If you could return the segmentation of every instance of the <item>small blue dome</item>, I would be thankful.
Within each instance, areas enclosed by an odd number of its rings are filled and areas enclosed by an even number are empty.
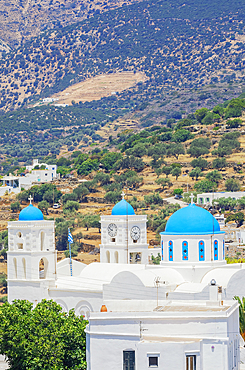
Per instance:
[[[135,213],[133,207],[124,199],[123,199],[115,205],[112,210],[111,215],[126,215],[124,216],[129,215],[135,215]]]
[[[22,210],[19,215],[19,221],[38,221],[43,220],[43,216],[42,211],[32,205],[31,203],[30,205]]]
[[[178,210],[171,216],[167,222],[165,230],[162,234],[173,235],[197,235],[219,233],[224,233],[220,229],[218,221],[213,217],[211,213],[204,209],[193,204],[189,204],[189,206],[183,208]]]

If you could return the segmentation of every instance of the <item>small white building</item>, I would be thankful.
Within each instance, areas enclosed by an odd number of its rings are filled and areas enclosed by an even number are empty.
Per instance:
[[[87,361],[87,370],[127,369],[132,370],[146,370],[150,368],[177,370],[239,370],[239,314],[238,303],[233,301],[219,302],[217,290],[216,291],[216,301],[177,301],[161,302],[157,307],[154,301],[106,301],[102,308],[102,312],[91,313],[86,331]],[[209,287],[217,289],[217,285]]]
[[[40,182],[47,182],[51,181],[56,178],[57,178],[57,165],[49,165],[45,163],[39,163],[38,159],[34,159],[33,162],[33,164],[31,165],[26,166],[26,170],[31,171],[36,176],[37,176]],[[34,168],[38,166],[39,166],[39,170]],[[40,167],[44,167],[45,168],[41,170]]]
[[[205,193],[197,194],[197,204],[202,205],[212,205],[213,201],[218,199],[221,198],[227,198],[231,197],[232,199],[237,200],[245,196],[245,192],[211,192],[209,193]]]

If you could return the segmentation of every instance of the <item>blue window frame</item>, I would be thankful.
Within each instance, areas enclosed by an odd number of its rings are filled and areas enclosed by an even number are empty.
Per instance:
[[[204,241],[200,240],[202,241],[199,241],[199,261],[205,261],[205,246]]]
[[[183,241],[182,244],[182,260],[187,261],[188,259],[188,243],[187,241]]]
[[[169,250],[169,261],[173,261],[173,242],[171,241],[168,242],[169,248],[168,247]]]
[[[216,239],[214,242],[214,260],[218,260],[218,242]]]
[[[163,261],[163,240],[161,243],[161,258]]]

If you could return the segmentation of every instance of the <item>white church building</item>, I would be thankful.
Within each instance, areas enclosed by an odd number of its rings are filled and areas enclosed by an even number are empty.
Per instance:
[[[192,203],[188,206],[177,211],[168,220],[165,231],[161,233],[161,265],[148,265],[147,220],[146,215],[137,215],[127,200],[123,199],[112,208],[111,216],[101,216],[101,262],[88,265],[72,260],[72,277],[68,258],[57,263],[55,244],[54,221],[45,221],[41,211],[31,204],[20,212],[19,220],[8,222],[9,247],[8,252],[8,297],[10,302],[16,299],[27,299],[35,304],[43,299],[52,299],[61,305],[64,311],[74,308],[77,315],[83,315],[89,322],[87,329],[87,370],[106,370],[110,369],[137,370],[148,369],[152,367],[171,370],[224,370],[239,369],[239,313],[237,301],[233,300],[234,295],[245,297],[245,269],[242,264],[226,264],[224,250],[224,232],[220,231],[219,223],[209,212]]]

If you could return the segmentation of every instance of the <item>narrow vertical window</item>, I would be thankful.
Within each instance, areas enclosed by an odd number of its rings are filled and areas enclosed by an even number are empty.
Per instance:
[[[205,261],[205,248],[204,241],[199,241],[199,261]]]
[[[214,242],[214,260],[218,260],[218,242],[216,239]]]
[[[161,243],[161,256],[162,258],[161,259],[163,260],[163,240]]]
[[[135,370],[135,351],[123,351],[123,370]]]
[[[196,370],[196,356],[194,355],[187,355],[186,358],[186,370]]]
[[[187,261],[188,259],[188,243],[187,241],[183,241],[182,244],[182,260]]]
[[[168,244],[169,246],[168,250],[169,248],[169,261],[173,261],[173,242],[171,241],[170,240]]]
[[[225,243],[223,239],[223,261],[225,258]]]
[[[17,279],[17,262],[16,258],[13,258],[14,270],[14,279]]]

